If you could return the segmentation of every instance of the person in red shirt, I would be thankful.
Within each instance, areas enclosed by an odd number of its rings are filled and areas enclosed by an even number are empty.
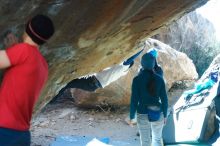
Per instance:
[[[53,23],[50,18],[44,15],[36,15],[26,23],[26,27],[25,31],[23,35],[23,42],[18,44],[16,38],[11,32],[6,36],[5,43],[8,49],[0,51],[0,69],[5,69],[2,81],[0,87],[0,146],[30,146],[31,137],[29,132],[30,124],[31,119],[34,105],[37,100],[44,85],[47,79],[48,75],[48,66],[46,61],[40,52],[39,47],[43,44],[53,35],[54,31],[54,27]]]

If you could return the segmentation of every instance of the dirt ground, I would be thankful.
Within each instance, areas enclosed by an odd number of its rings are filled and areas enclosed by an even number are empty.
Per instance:
[[[100,107],[99,109],[83,109],[75,107],[71,99],[64,99],[66,100],[56,102],[52,104],[48,104],[39,115],[36,116],[32,121],[31,133],[32,135],[32,142],[31,146],[48,146],[54,141],[57,136],[70,136],[72,135],[96,137],[107,137],[111,140],[119,140],[121,141],[126,140],[130,140],[139,141],[139,137],[137,135],[137,126],[132,127],[128,125],[125,121],[129,114],[129,107],[114,108],[108,108],[104,109]],[[169,94],[170,100],[171,98],[170,105],[174,103],[182,92],[181,90],[176,90]]]
[[[132,127],[126,124],[125,119],[128,115],[129,111],[128,108],[123,108],[111,110],[105,109],[93,109],[87,110],[83,109],[79,109],[70,103],[62,103],[50,104],[45,108],[43,112],[38,115],[33,121],[31,130],[32,136],[32,146],[49,146],[50,143],[55,140],[55,137],[65,135],[70,136],[72,135],[96,137],[107,137],[111,139],[122,140],[130,139],[139,140],[137,135],[137,131],[136,126]]]

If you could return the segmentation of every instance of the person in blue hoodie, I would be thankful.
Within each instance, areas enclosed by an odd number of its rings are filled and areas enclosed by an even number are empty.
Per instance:
[[[135,114],[137,111],[137,124],[140,135],[141,146],[151,146],[149,145],[158,146],[162,146],[161,140],[162,138],[162,131],[163,127],[166,122],[167,113],[168,105],[168,100],[166,91],[165,82],[163,78],[160,74],[156,73],[155,70],[156,58],[152,54],[148,52],[142,56],[141,61],[142,69],[138,75],[133,79],[132,86],[131,96],[130,109],[130,123],[132,124],[135,118]],[[150,138],[152,134],[152,139]]]

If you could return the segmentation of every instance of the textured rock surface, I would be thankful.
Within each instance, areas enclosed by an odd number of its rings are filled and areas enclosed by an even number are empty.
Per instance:
[[[158,34],[154,36],[154,38],[163,42],[169,45],[173,48],[179,51],[188,50],[192,48],[195,43],[195,42],[199,43],[201,48],[202,48],[208,44],[215,40],[216,36],[215,35],[215,29],[212,23],[195,11],[192,12],[182,17],[178,20],[174,22],[170,25],[161,29],[161,30]]]
[[[131,89],[130,89],[133,78],[138,72],[140,68],[139,69],[140,63],[140,59],[141,57],[144,53],[141,54],[137,60],[136,58],[135,64],[128,73],[128,74],[122,77],[118,80],[112,83],[108,86],[103,89],[100,89],[95,92],[89,92],[79,89],[72,89],[71,91],[76,105],[81,106],[87,107],[105,105],[117,105],[115,106],[124,105],[129,105],[130,103],[130,94]],[[148,45],[147,49],[143,52],[145,52],[150,48],[154,46],[158,46],[156,47],[159,48],[158,52],[159,56],[158,58],[158,62],[161,66],[163,69],[164,73],[164,77],[166,81],[167,89],[170,89],[175,82],[185,80],[194,80],[198,78],[198,74],[197,73],[194,65],[190,59],[183,53],[177,51],[165,44],[153,39],[148,39],[147,42]]]
[[[212,23],[208,20],[195,11],[192,12],[182,17],[178,20],[168,26],[163,28],[157,35],[156,35],[152,37],[163,42],[169,45],[173,48],[177,50],[185,53],[192,59],[195,64],[199,76],[201,76],[210,64],[215,56],[220,53],[217,44],[219,42],[216,38],[216,31]]]
[[[42,93],[36,108],[40,109],[69,81],[80,76],[94,72],[98,72],[104,68],[112,65],[121,61],[135,52],[135,46],[142,38],[151,36],[157,32],[160,28],[183,15],[206,3],[207,0],[152,0],[110,0],[97,0],[93,1],[79,0],[47,0],[49,1],[39,0],[28,1],[22,0],[12,0],[8,1],[0,0],[1,4],[0,9],[0,28],[2,31],[11,28],[20,35],[25,21],[27,21],[30,16],[40,12],[48,15],[53,19],[57,31],[55,35],[43,49],[46,57],[49,63],[49,78],[44,90]]]
[[[194,65],[191,59],[189,59],[185,53],[179,52],[167,45],[157,40],[152,39],[148,39],[151,45],[156,44],[157,48],[159,48],[159,56],[158,60],[159,64],[163,67],[164,72],[164,76],[167,84],[167,88],[170,89],[175,82],[183,80],[194,80],[198,78],[198,74],[197,73]]]

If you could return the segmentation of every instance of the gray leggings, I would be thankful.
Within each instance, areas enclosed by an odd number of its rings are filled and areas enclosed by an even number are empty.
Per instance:
[[[148,118],[147,114],[137,114],[137,124],[140,135],[141,146],[163,146],[162,141],[162,130],[164,125],[163,114],[161,113],[160,119],[158,121],[154,122],[150,122],[148,119]],[[152,134],[152,138],[151,140],[151,136]]]

